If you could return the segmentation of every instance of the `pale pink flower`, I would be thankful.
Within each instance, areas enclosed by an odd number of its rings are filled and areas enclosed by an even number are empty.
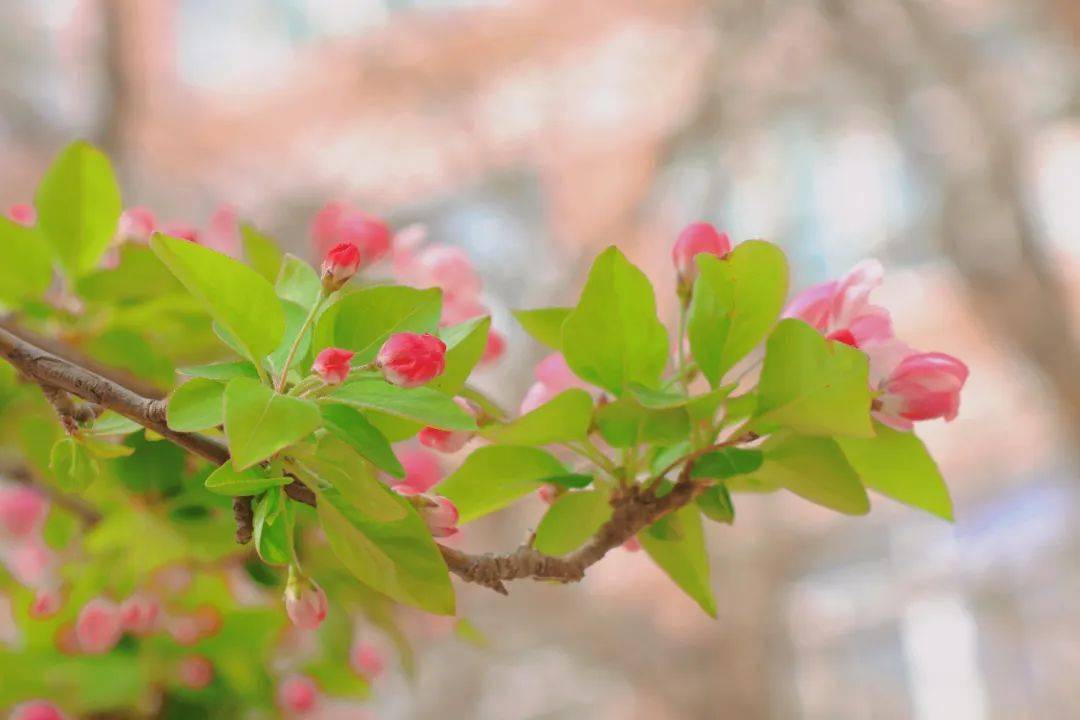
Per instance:
[[[353,645],[350,654],[350,665],[355,672],[369,680],[373,680],[380,676],[385,670],[385,661],[381,652],[373,645],[369,643],[358,642]]]
[[[120,240],[147,242],[157,226],[157,221],[155,215],[148,207],[132,207],[125,210],[120,217],[117,235]]]
[[[414,488],[405,484],[398,484],[393,489],[399,494],[409,499],[421,515],[434,537],[443,538],[455,535],[459,532],[457,525],[459,514],[457,509],[453,502],[441,495],[420,493]]]
[[[36,223],[37,217],[37,213],[34,206],[27,204],[17,204],[9,207],[6,214],[9,219],[16,223],[27,227],[31,227]]]
[[[121,624],[124,631],[137,635],[147,635],[157,629],[158,621],[160,614],[160,604],[157,598],[144,594],[135,594],[125,600],[120,607]]]
[[[44,700],[31,700],[17,706],[11,711],[10,720],[66,720],[66,716],[53,704]]]
[[[961,391],[969,374],[967,366],[956,358],[943,353],[932,352],[912,354],[902,360],[881,384],[882,395],[877,399],[878,409],[875,415],[883,422],[900,429],[912,429],[913,422],[941,418],[950,421],[956,417],[959,409]]]
[[[88,654],[102,654],[111,650],[119,640],[123,631],[119,608],[109,600],[99,597],[88,601],[80,611],[76,621],[75,634],[81,651]]]
[[[45,544],[41,536],[32,536],[7,546],[0,546],[0,558],[16,581],[27,587],[34,588],[43,587],[52,582],[57,563],[57,557]]]
[[[867,260],[857,265],[843,278],[813,286],[799,293],[790,301],[783,314],[784,318],[797,318],[806,322],[831,339],[861,348],[872,342],[882,342],[893,337],[891,318],[885,308],[870,304],[869,297],[873,290],[880,286],[883,276],[883,268],[877,260]]]
[[[36,489],[20,484],[0,484],[0,537],[8,541],[23,539],[39,530],[44,522],[49,510],[49,503]]]
[[[426,491],[442,479],[442,471],[437,457],[429,451],[413,447],[409,447],[401,450],[397,453],[399,460],[405,471],[404,479],[394,484],[405,485],[421,493]]]
[[[732,247],[729,235],[718,232],[714,226],[705,222],[694,222],[682,230],[672,250],[672,259],[681,283],[691,284],[697,275],[697,267],[694,259],[698,254],[706,253],[722,257],[731,251]]]
[[[28,611],[31,618],[38,620],[43,620],[53,617],[60,609],[63,601],[61,593],[58,588],[48,587],[43,587],[38,589]]]
[[[242,254],[242,240],[239,225],[239,218],[237,209],[231,205],[225,204],[218,207],[213,213],[210,218],[205,231],[201,237],[200,243],[204,246],[234,258],[239,258]]]
[[[496,362],[505,354],[507,343],[505,338],[502,334],[492,328],[489,332],[484,350],[478,365],[481,366],[486,366]]]
[[[285,604],[287,613],[294,626],[306,630],[313,630],[319,627],[326,618],[328,611],[328,604],[326,594],[320,586],[310,579],[290,571],[290,576],[285,593]]]
[[[573,388],[590,389],[590,386],[576,376],[572,371],[561,353],[552,353],[539,362],[533,371],[537,381],[528,390],[519,410],[519,414],[526,414],[546,403],[560,393]]]
[[[319,690],[313,681],[308,676],[294,675],[287,678],[279,685],[277,695],[279,704],[285,712],[301,715],[312,712],[317,706],[319,702]]]
[[[205,688],[213,681],[214,673],[213,663],[203,655],[191,655],[182,659],[177,669],[177,679],[183,685],[194,690],[200,690]]]

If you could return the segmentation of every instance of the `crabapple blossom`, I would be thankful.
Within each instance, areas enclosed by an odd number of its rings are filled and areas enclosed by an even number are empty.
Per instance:
[[[955,357],[938,352],[912,354],[903,359],[883,382],[875,414],[880,420],[896,428],[908,430],[912,428],[913,422],[941,418],[950,421],[956,417],[959,409],[961,391],[967,379],[969,371],[966,365]]]
[[[405,471],[405,478],[396,484],[408,486],[417,492],[425,492],[441,480],[442,472],[437,458],[433,453],[419,448],[411,447],[398,451],[398,458]]]
[[[407,388],[424,385],[441,374],[445,368],[446,345],[442,340],[428,333],[421,334],[406,332],[392,334],[377,353],[375,364],[382,372],[385,379],[392,384]]]
[[[536,381],[527,391],[519,410],[520,414],[526,414],[546,403],[560,393],[573,388],[589,388],[589,386],[577,377],[572,371],[561,353],[551,353],[538,363],[534,370]]]
[[[294,675],[285,679],[279,686],[277,695],[279,704],[284,711],[296,714],[305,714],[314,710],[318,704],[319,698],[319,690],[313,681],[308,676]]]
[[[722,257],[731,251],[731,242],[728,234],[718,232],[714,226],[705,222],[696,222],[689,225],[681,231],[672,250],[672,260],[679,276],[680,284],[687,286],[692,284],[697,274],[697,267],[694,259],[698,254],[707,253]]]
[[[39,492],[32,488],[19,484],[0,485],[0,536],[9,541],[23,539],[40,529],[48,513],[49,503]]]
[[[350,652],[350,665],[355,672],[369,680],[373,680],[382,674],[385,668],[385,661],[382,654],[375,646],[369,643],[357,642],[353,646]]]
[[[399,494],[409,499],[421,514],[433,536],[441,538],[453,536],[458,533],[457,523],[459,516],[458,510],[452,501],[440,495],[420,493],[410,486],[404,484],[400,484],[392,488]]]
[[[287,615],[296,627],[307,630],[315,630],[325,619],[328,612],[328,604],[326,594],[316,582],[298,573],[294,568],[290,567],[289,578],[285,592],[285,603]]]
[[[157,221],[153,211],[146,207],[136,206],[124,210],[119,221],[117,235],[120,240],[132,240],[142,242],[147,242],[157,226]]]
[[[16,223],[27,227],[31,227],[36,223],[37,217],[37,213],[34,206],[27,204],[17,204],[9,207],[6,214],[9,219]]]
[[[208,686],[213,681],[214,673],[213,665],[210,660],[201,655],[191,655],[182,659],[177,668],[177,678],[182,685],[194,690],[200,690]]]
[[[351,361],[355,353],[351,351],[338,348],[328,347],[319,352],[314,361],[312,368],[313,372],[317,374],[323,382],[329,385],[341,384],[347,377],[351,368]]]
[[[151,596],[143,594],[136,594],[126,599],[120,606],[120,617],[123,630],[136,635],[146,635],[152,632],[157,628],[157,624],[160,613],[160,605],[157,599]]]
[[[104,598],[98,597],[87,602],[79,612],[75,626],[75,633],[80,651],[89,654],[102,654],[112,649],[119,640],[123,631],[120,609],[112,602]]]
[[[361,264],[361,254],[358,248],[350,243],[338,243],[326,254],[321,267],[324,292],[331,293],[342,287],[345,283],[355,275]]]
[[[418,435],[418,441],[425,446],[443,453],[452,453],[461,450],[476,433],[473,431],[452,431],[429,426],[422,429]],[[454,402],[466,412],[475,418],[479,415],[478,408],[464,398],[455,396]]]

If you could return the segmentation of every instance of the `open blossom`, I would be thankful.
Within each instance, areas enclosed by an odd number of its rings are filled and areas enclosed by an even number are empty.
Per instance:
[[[536,381],[527,391],[519,410],[520,414],[526,414],[546,403],[560,393],[573,388],[590,388],[587,384],[576,376],[572,371],[561,353],[552,353],[539,362],[533,371]]]
[[[112,602],[100,597],[91,600],[84,605],[76,619],[75,634],[81,651],[88,654],[102,654],[112,649],[119,640],[123,631],[119,608]]]
[[[286,679],[279,685],[277,695],[279,704],[283,710],[290,713],[299,714],[309,713],[315,709],[318,704],[319,696],[319,691],[316,685],[310,678],[299,675],[293,675]]]
[[[400,484],[392,488],[399,494],[410,499],[413,504],[421,514],[433,536],[441,538],[455,535],[458,531],[457,524],[459,516],[458,510],[452,501],[440,495],[420,493],[410,486],[405,484]]]
[[[12,711],[10,716],[10,720],[65,720],[66,716],[53,704],[44,700],[31,700],[15,707]]]
[[[359,249],[351,243],[340,243],[327,251],[322,264],[322,283],[325,292],[330,293],[340,288],[355,275],[361,264],[361,255]]]
[[[373,680],[382,674],[385,668],[385,662],[383,656],[375,646],[369,643],[356,642],[350,652],[350,665],[355,672],[369,680]]]
[[[394,334],[383,344],[376,357],[376,365],[382,372],[386,380],[392,384],[407,388],[424,385],[441,374],[445,368],[446,344],[434,335],[404,332]]]
[[[17,204],[9,207],[7,213],[7,217],[14,222],[27,227],[33,226],[36,222],[37,218],[37,213],[34,206],[26,204]]]
[[[326,618],[328,611],[328,604],[326,594],[319,585],[309,578],[303,576],[290,569],[290,574],[285,593],[285,603],[287,614],[294,625],[299,628],[307,630],[316,629]]]
[[[442,479],[442,471],[437,458],[433,453],[419,448],[409,447],[398,452],[398,458],[405,471],[405,478],[396,484],[407,486],[420,493],[425,492]]]
[[[876,416],[883,422],[899,429],[911,430],[913,422],[941,418],[950,421],[956,417],[959,409],[961,391],[967,379],[969,372],[965,364],[956,358],[943,353],[913,353],[900,361],[884,380],[881,386],[882,395],[878,397]]]
[[[214,671],[211,661],[202,655],[191,655],[182,659],[177,669],[177,678],[182,685],[194,690],[199,690],[205,688],[213,681]]]
[[[429,426],[422,429],[418,435],[418,441],[425,446],[444,453],[451,453],[459,451],[475,435],[475,431],[452,431]],[[463,397],[455,397],[453,401],[467,413],[475,418],[479,415],[478,408]]]
[[[330,385],[339,384],[345,381],[351,369],[351,361],[355,353],[344,349],[329,347],[319,352],[313,364],[312,369],[325,383]]]
[[[730,252],[732,248],[729,236],[725,233],[718,232],[714,226],[705,222],[695,222],[684,228],[678,237],[672,251],[672,259],[681,282],[687,284],[692,283],[697,274],[697,267],[694,258],[701,253],[708,253],[721,257]]]
[[[857,265],[841,279],[830,281],[813,286],[797,294],[788,305],[782,315],[786,318],[797,318],[806,322],[830,339],[860,348],[869,343],[887,340],[893,336],[892,324],[888,311],[883,307],[872,305],[869,299],[870,295],[882,282],[884,270],[879,261],[867,260]]]
[[[160,605],[157,599],[151,596],[142,594],[136,594],[126,599],[120,606],[120,617],[123,630],[136,635],[146,635],[152,633],[157,627],[160,611]]]
[[[47,500],[33,488],[18,484],[0,484],[0,537],[9,540],[23,539],[40,529],[48,513],[49,505]]]
[[[157,221],[155,215],[149,208],[137,206],[124,210],[120,217],[117,234],[120,240],[132,240],[142,242],[147,242],[157,226]]]

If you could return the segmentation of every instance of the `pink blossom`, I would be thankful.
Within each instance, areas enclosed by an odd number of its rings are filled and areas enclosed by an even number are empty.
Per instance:
[[[14,222],[27,227],[31,227],[36,223],[37,217],[37,213],[34,206],[27,204],[16,204],[9,207],[7,213],[7,217]]]
[[[457,523],[459,516],[458,510],[452,501],[440,495],[419,493],[415,488],[405,484],[400,484],[392,488],[399,494],[409,499],[421,514],[433,536],[440,538],[453,536],[458,533]]]
[[[120,217],[117,236],[122,240],[131,240],[141,242],[147,242],[157,226],[157,221],[155,215],[149,208],[137,206],[125,210]]]
[[[520,414],[526,414],[546,403],[560,393],[573,388],[589,388],[589,386],[577,377],[572,371],[561,353],[552,353],[539,362],[533,371],[537,381],[528,390],[519,410]]]
[[[242,253],[242,240],[239,225],[238,209],[231,205],[225,204],[218,207],[211,216],[200,242],[204,246],[234,258],[239,258]]]
[[[327,253],[330,248],[342,243],[349,243],[358,249],[361,265],[368,265],[379,260],[389,252],[391,247],[391,232],[389,227],[381,218],[353,209],[346,203],[334,201],[326,204],[314,217],[311,229],[311,236],[316,249],[321,254]]]
[[[883,269],[877,260],[867,260],[857,265],[843,278],[813,286],[796,295],[789,303],[784,312],[784,317],[801,319],[831,339],[862,348],[868,343],[885,341],[893,337],[891,318],[886,308],[870,304],[869,295],[882,283]]]
[[[552,505],[557,497],[557,488],[550,484],[544,484],[538,489],[537,494],[541,501],[548,505]]]
[[[642,548],[642,545],[636,536],[632,536],[622,543],[622,548],[627,551],[633,553],[639,552]]]
[[[703,222],[695,222],[684,228],[678,237],[672,251],[672,259],[681,282],[688,284],[693,282],[697,274],[697,268],[694,259],[698,254],[707,253],[722,257],[731,251],[731,242],[728,234],[718,232],[713,225]]]
[[[177,678],[182,685],[194,690],[202,690],[212,682],[214,675],[213,663],[203,655],[190,655],[182,659],[177,669]]]
[[[339,243],[331,248],[326,254],[322,264],[322,284],[326,293],[332,292],[340,288],[355,275],[361,264],[361,254],[358,248],[350,243]]]
[[[137,635],[146,635],[151,633],[156,629],[160,613],[160,605],[157,599],[151,596],[143,594],[136,594],[126,599],[120,606],[120,614],[122,627],[124,631]]]
[[[33,488],[18,484],[0,485],[0,536],[9,541],[26,538],[40,529],[48,513],[49,503],[40,493]]]
[[[62,595],[58,588],[44,587],[37,590],[28,610],[30,617],[36,620],[43,620],[53,617],[59,610],[62,605]]]
[[[33,588],[42,587],[52,581],[57,561],[55,554],[46,546],[40,536],[33,536],[7,546],[0,546],[0,558],[16,581],[25,586]]]
[[[943,353],[932,352],[911,354],[902,360],[888,376],[881,386],[882,394],[877,401],[879,408],[875,414],[881,421],[900,429],[912,429],[913,422],[941,418],[950,421],[956,417],[959,409],[961,391],[969,374],[967,366],[959,359]]]
[[[476,433],[472,431],[453,431],[429,426],[422,429],[418,435],[418,441],[425,446],[444,453],[452,453],[461,450]],[[478,415],[478,409],[466,399],[461,397],[455,397],[454,402],[475,419]]]
[[[383,656],[375,646],[369,643],[357,642],[352,648],[350,654],[350,664],[354,672],[370,680],[374,680],[384,672],[385,662]]]
[[[65,720],[66,716],[53,704],[44,700],[31,700],[15,707],[10,716],[10,720]]]
[[[320,626],[327,616],[328,610],[328,604],[326,594],[319,585],[309,578],[304,577],[290,570],[290,576],[285,593],[285,604],[287,613],[294,626],[306,630],[313,630]]]
[[[418,492],[425,492],[441,480],[442,474],[438,459],[431,452],[418,448],[407,448],[398,452],[398,457],[405,471],[405,478],[398,484],[407,486]]]
[[[313,219],[310,232],[312,240],[319,255],[325,255],[329,249],[341,242],[338,235],[338,230],[342,216],[347,210],[347,205],[341,202],[331,201],[316,213]]]
[[[187,240],[194,243],[198,243],[200,236],[199,230],[194,226],[188,223],[181,221],[169,221],[162,225],[160,231],[169,236]]]
[[[318,704],[319,698],[319,690],[313,681],[308,676],[294,675],[286,679],[279,685],[277,694],[279,704],[284,711],[296,714],[305,714],[314,710]]]
[[[392,384],[407,388],[421,386],[442,374],[445,367],[446,344],[434,335],[404,332],[394,334],[383,344],[376,357],[376,365],[382,372],[385,379]]]
[[[99,597],[86,602],[76,619],[75,632],[80,650],[88,654],[100,654],[110,651],[120,639],[122,632],[121,615],[118,607],[109,600]]]
[[[479,363],[480,366],[486,366],[496,362],[505,354],[507,344],[504,336],[496,330],[492,329],[489,331],[485,347]]]
[[[351,368],[351,361],[355,353],[351,351],[338,348],[328,347],[318,353],[311,369],[327,384],[334,385],[343,383],[348,376]]]

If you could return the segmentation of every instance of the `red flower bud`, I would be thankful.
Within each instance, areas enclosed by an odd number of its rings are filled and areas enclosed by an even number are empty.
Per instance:
[[[156,598],[144,595],[133,595],[123,602],[120,607],[120,613],[122,629],[136,635],[148,635],[156,629],[160,611],[160,606]]]
[[[442,340],[430,334],[405,333],[393,334],[383,345],[376,357],[376,364],[382,372],[387,382],[403,387],[414,387],[423,385],[440,375],[444,371],[446,347]]]
[[[340,242],[353,244],[359,250],[362,264],[367,265],[376,262],[382,258],[389,252],[391,245],[391,231],[387,224],[378,218],[359,211],[350,211],[342,214],[339,221],[338,234]]]
[[[326,594],[319,585],[309,578],[302,576],[290,567],[289,579],[285,591],[285,603],[287,614],[294,625],[299,628],[307,630],[315,630],[325,619],[328,612],[328,604]]]
[[[82,608],[76,621],[75,634],[81,651],[88,654],[102,654],[111,650],[119,640],[123,631],[119,609],[114,603],[100,597],[91,600]]]
[[[316,685],[310,678],[299,675],[295,675],[285,679],[278,687],[278,701],[281,708],[287,712],[299,714],[308,713],[316,708],[319,698],[319,691]]]
[[[7,217],[15,223],[28,227],[32,226],[36,223],[37,215],[36,210],[33,205],[23,204],[17,204],[9,207],[7,213]]]
[[[447,498],[433,494],[422,494],[408,484],[399,484],[393,488],[395,492],[409,499],[419,512],[425,521],[434,537],[450,537],[458,532],[457,524],[459,516],[458,510],[452,501]]]
[[[697,270],[694,257],[701,253],[708,253],[722,257],[731,251],[731,242],[727,234],[718,232],[711,224],[703,222],[697,222],[689,225],[681,232],[673,248],[672,258],[681,282],[689,284],[696,278]]]
[[[552,484],[544,484],[538,489],[537,494],[541,501],[548,505],[553,504],[557,496],[557,489]]]
[[[969,374],[967,366],[956,358],[943,353],[932,352],[913,354],[903,359],[882,384],[883,393],[878,399],[880,409],[876,414],[879,419],[894,427],[910,430],[913,422],[941,418],[951,422],[956,416],[959,409],[961,391]]]
[[[181,661],[177,669],[177,676],[180,683],[190,689],[197,690],[205,688],[213,681],[214,671],[211,661],[200,655],[191,655]]]
[[[327,293],[335,291],[344,285],[358,270],[361,264],[361,254],[357,246],[351,243],[343,242],[335,246],[327,253],[322,264],[322,282],[324,289]]]
[[[424,445],[440,452],[449,453],[457,452],[476,434],[472,431],[451,431],[429,426],[422,429],[418,435],[419,442]],[[475,418],[479,414],[477,408],[465,398],[455,397],[454,401],[464,410]]]
[[[53,704],[44,700],[32,700],[21,704],[14,708],[10,716],[10,720],[65,720],[66,716]]]
[[[349,374],[351,361],[355,353],[344,349],[330,347],[320,351],[313,364],[312,369],[326,384],[342,384]]]

